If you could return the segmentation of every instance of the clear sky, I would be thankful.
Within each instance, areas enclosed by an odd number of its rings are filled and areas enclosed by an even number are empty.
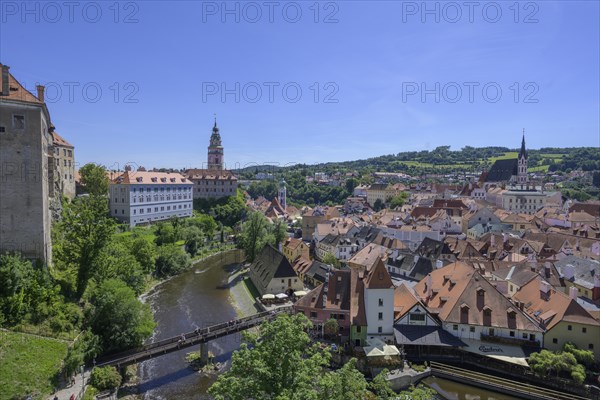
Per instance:
[[[449,145],[456,150],[466,145],[519,147],[521,129],[525,128],[528,147],[600,146],[600,10],[598,1],[468,2],[403,1],[273,2],[112,1],[32,2],[0,1],[0,61],[10,66],[12,74],[33,92],[36,83],[45,84],[52,119],[57,131],[76,146],[77,163],[96,162],[112,167],[131,162],[148,167],[201,167],[205,158],[215,113],[221,130],[228,168],[251,164],[341,161]]]

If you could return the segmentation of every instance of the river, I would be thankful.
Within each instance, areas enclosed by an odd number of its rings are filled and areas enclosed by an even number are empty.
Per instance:
[[[229,277],[236,266],[222,267],[218,265],[207,266],[201,264],[167,281],[158,286],[146,296],[146,301],[151,305],[157,325],[153,336],[150,341],[159,340],[178,335],[196,328],[215,324],[236,318],[236,312],[230,301],[228,284]],[[186,353],[198,350],[193,348],[183,350],[141,363],[138,371],[140,378],[140,390],[145,400],[198,399],[211,399],[206,393],[215,378],[202,375],[188,367],[185,359]],[[516,398],[437,378],[427,378],[425,382],[442,394],[445,398],[461,400],[511,400]],[[210,342],[209,349],[214,355],[217,362],[228,362],[232,351],[239,347],[240,335],[232,335]]]
[[[236,313],[229,300],[228,277],[234,266],[222,267],[215,265],[207,267],[200,264],[194,268],[179,275],[163,283],[147,295],[146,301],[152,308],[157,325],[151,341],[159,340],[178,335],[185,332],[237,318]],[[140,390],[145,400],[180,399],[210,399],[206,392],[215,378],[203,376],[187,366],[185,359],[186,353],[199,350],[192,347],[139,364]],[[215,356],[215,362],[225,362],[230,358],[231,352],[239,347],[240,339],[239,335],[232,335],[209,342],[209,349]]]

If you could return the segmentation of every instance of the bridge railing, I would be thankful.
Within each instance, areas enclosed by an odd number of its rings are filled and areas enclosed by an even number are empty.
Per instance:
[[[104,357],[98,360],[99,365],[107,363],[114,363],[120,360],[127,360],[134,356],[149,352],[153,350],[177,343],[178,344],[189,341],[195,342],[212,334],[218,334],[228,330],[238,331],[242,328],[246,329],[247,325],[256,325],[271,316],[275,316],[285,312],[289,313],[294,310],[292,306],[288,306],[269,311],[265,311],[245,317],[237,319],[185,333],[181,335],[165,339],[148,344],[138,348],[115,354],[111,356]],[[256,324],[251,324],[256,321]]]

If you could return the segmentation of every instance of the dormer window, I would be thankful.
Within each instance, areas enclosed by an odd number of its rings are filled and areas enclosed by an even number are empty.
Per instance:
[[[176,182],[176,178],[170,178],[171,183],[172,182]]]
[[[143,178],[141,177],[137,177],[136,180],[138,182],[142,182],[143,180]]]
[[[151,180],[153,182],[157,182],[157,178],[156,177],[152,177]]]
[[[167,179],[163,177],[162,179],[161,177],[161,182],[166,182]]]

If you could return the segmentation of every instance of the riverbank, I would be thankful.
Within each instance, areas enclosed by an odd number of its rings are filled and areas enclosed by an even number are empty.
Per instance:
[[[255,314],[256,313],[261,311],[255,304],[255,300],[253,297],[244,281],[247,275],[247,270],[241,263],[231,276],[230,274],[228,281],[229,290],[229,301],[236,311],[236,315],[240,318]]]
[[[140,301],[144,302],[147,297],[152,294],[154,290],[158,288],[159,286],[188,271],[194,268],[199,264],[213,257],[236,250],[240,251],[242,250],[237,249],[232,245],[225,245],[221,248],[217,248],[215,252],[210,254],[205,255],[199,258],[192,259],[189,267],[177,274],[161,279],[157,279],[152,277],[144,291],[137,297]]]

